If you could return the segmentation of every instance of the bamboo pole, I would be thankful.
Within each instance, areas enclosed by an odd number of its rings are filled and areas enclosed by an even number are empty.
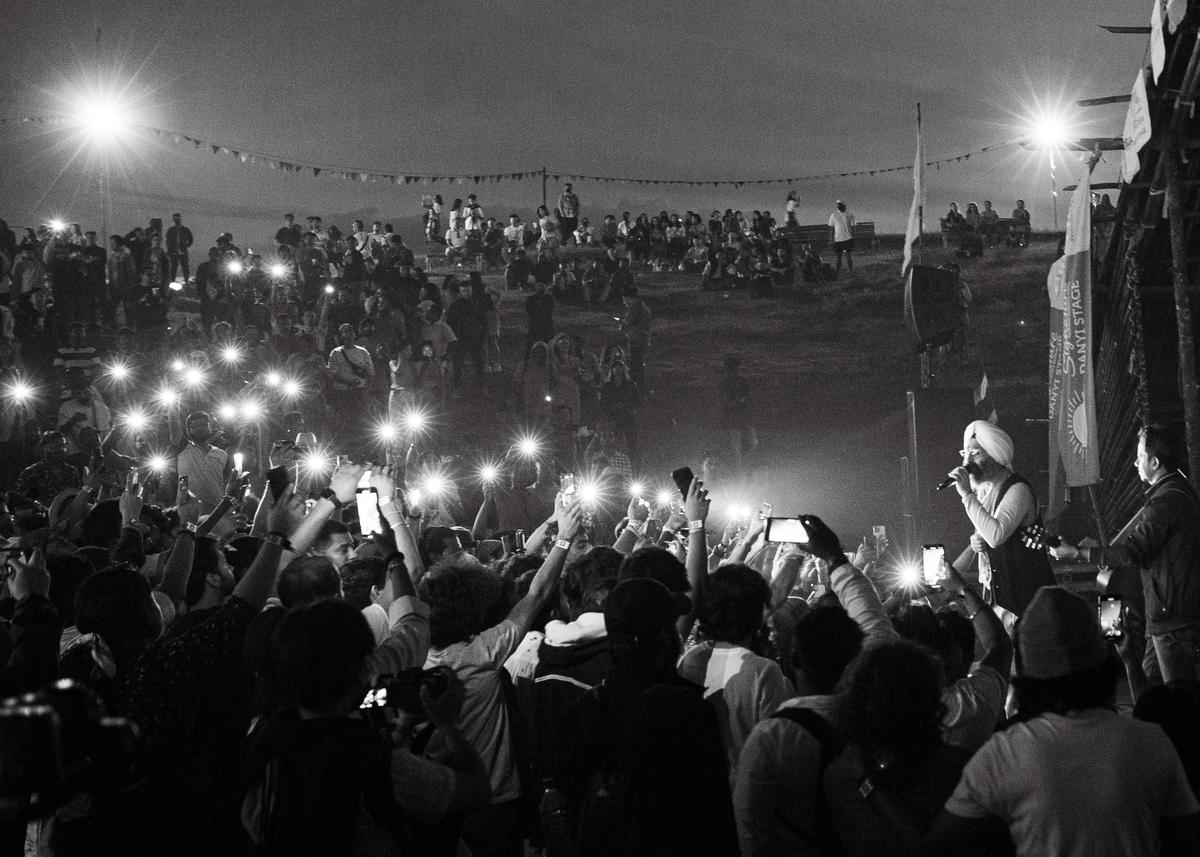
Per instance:
[[[1189,475],[1193,480],[1200,478],[1200,403],[1198,392],[1193,322],[1190,304],[1183,202],[1184,196],[1178,151],[1172,149],[1163,153],[1167,182],[1167,199],[1166,204],[1169,223],[1180,372],[1181,397],[1184,411]]]

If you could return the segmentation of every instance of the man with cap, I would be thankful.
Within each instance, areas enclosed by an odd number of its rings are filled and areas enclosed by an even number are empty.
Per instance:
[[[949,473],[967,515],[975,529],[970,545],[953,564],[961,574],[969,567],[974,555],[978,555],[979,579],[985,591],[985,599],[1005,621],[1010,630],[1015,617],[1021,615],[1037,588],[1055,583],[1046,552],[1029,547],[1024,540],[1024,528],[1040,520],[1038,503],[1031,487],[1025,479],[1012,471],[1014,443],[1007,434],[989,421],[977,420],[968,425],[963,435],[962,464]]]
[[[1151,684],[1200,679],[1200,533],[1200,501],[1190,480],[1179,469],[1181,458],[1178,441],[1164,425],[1153,424],[1140,429],[1135,464],[1139,477],[1147,486],[1144,506],[1108,547],[1077,547],[1064,543],[1052,550],[1056,559],[1082,560],[1108,566],[1139,566],[1145,598],[1147,635],[1143,668]]]
[[[39,446],[42,460],[28,466],[20,473],[15,486],[16,493],[48,505],[60,491],[79,488],[83,482],[83,476],[80,470],[67,462],[67,440],[60,431],[47,431],[40,437]]]
[[[679,676],[674,668],[682,647],[674,623],[690,609],[685,595],[672,593],[661,583],[651,578],[631,578],[620,582],[604,600],[603,612],[612,667],[602,684],[587,692],[565,712],[564,740],[561,746],[576,748],[572,758],[565,761],[559,780],[580,842],[587,842],[589,853],[610,855],[659,854],[726,855],[739,853],[726,764],[715,712],[703,699],[703,688]]]
[[[1070,857],[1195,854],[1199,808],[1176,750],[1159,726],[1122,716],[1113,709],[1121,662],[1105,643],[1094,604],[1059,586],[1039,588],[1017,625],[1015,634],[1017,723],[993,735],[968,763],[956,788],[929,834],[924,853],[942,855],[977,854],[1009,835],[1018,855],[1056,855]]]

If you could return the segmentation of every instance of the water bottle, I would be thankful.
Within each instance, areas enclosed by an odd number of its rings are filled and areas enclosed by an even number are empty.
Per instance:
[[[574,852],[571,839],[566,809],[566,801],[553,778],[546,778],[543,782],[543,792],[539,807],[543,837],[544,852],[547,857],[570,857]]]

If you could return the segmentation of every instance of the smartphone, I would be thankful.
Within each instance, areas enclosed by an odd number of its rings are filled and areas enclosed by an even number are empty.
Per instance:
[[[565,496],[569,496],[575,493],[576,487],[575,476],[571,473],[562,474],[560,481],[560,487],[561,493]]]
[[[356,502],[358,514],[360,532],[363,536],[372,535],[383,535],[383,530],[378,505],[378,492],[373,488],[361,488],[356,491]]]
[[[671,477],[678,489],[682,497],[686,499],[688,491],[695,478],[692,470],[688,465],[677,469],[672,472]]]
[[[646,523],[645,536],[648,541],[656,542],[661,538],[663,527],[663,522],[653,518],[649,518]]]
[[[526,540],[524,529],[518,529],[514,531],[513,542],[513,553],[522,554],[525,552]]]
[[[291,480],[291,469],[282,465],[271,468],[266,475],[267,481],[273,500],[278,501],[286,489]]]
[[[758,517],[763,520],[764,520],[770,517],[773,510],[772,504],[764,501],[761,505],[758,511]]]
[[[872,529],[872,533],[875,549],[881,553],[885,550],[887,542],[886,526],[882,525],[873,525]]]
[[[765,536],[767,542],[804,544],[809,541],[808,533],[800,518],[769,517],[766,519]]]
[[[1115,598],[1103,598],[1098,601],[1098,615],[1101,628],[1106,638],[1111,639],[1120,639],[1123,635],[1120,625],[1123,608],[1123,600]]]
[[[923,575],[925,584],[932,587],[938,586],[943,578],[942,565],[945,555],[944,544],[925,544],[922,551]]]

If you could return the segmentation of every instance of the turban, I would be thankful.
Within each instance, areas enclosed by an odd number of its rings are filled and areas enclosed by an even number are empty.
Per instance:
[[[967,448],[973,438],[977,441],[978,445],[996,462],[1007,468],[1011,468],[1014,446],[1012,441],[1008,434],[989,421],[977,420],[966,426],[963,437],[963,449]]]

